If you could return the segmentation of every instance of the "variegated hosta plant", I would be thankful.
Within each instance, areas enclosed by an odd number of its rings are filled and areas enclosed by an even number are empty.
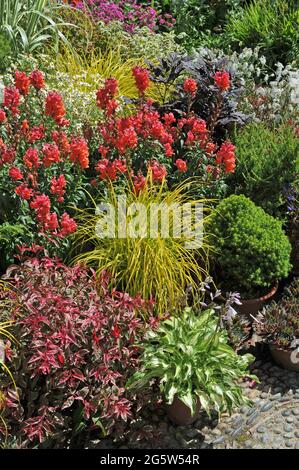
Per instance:
[[[219,327],[220,322],[213,309],[208,309],[199,315],[190,308],[186,308],[181,317],[173,317],[162,322],[157,330],[148,332],[143,345],[143,352],[141,358],[141,369],[134,374],[130,379],[126,386],[138,389],[146,386],[152,378],[159,379],[161,391],[164,395],[167,403],[171,404],[176,396],[189,407],[193,415],[196,408],[196,403],[199,397],[202,408],[208,413],[213,409],[220,413],[226,411],[230,413],[233,407],[245,404],[250,405],[250,400],[243,395],[239,382],[245,376],[258,381],[257,377],[248,374],[247,368],[254,358],[251,354],[240,356],[227,344],[227,333]]]

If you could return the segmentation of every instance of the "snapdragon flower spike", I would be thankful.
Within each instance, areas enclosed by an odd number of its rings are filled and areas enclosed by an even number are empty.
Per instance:
[[[136,67],[133,67],[132,71],[135,81],[136,86],[141,96],[143,96],[146,90],[150,85],[149,75],[149,71],[146,69],[138,66],[134,66]]]
[[[229,89],[230,87],[230,76],[228,72],[226,71],[217,71],[214,76],[215,83],[218,88],[222,91],[225,91]]]

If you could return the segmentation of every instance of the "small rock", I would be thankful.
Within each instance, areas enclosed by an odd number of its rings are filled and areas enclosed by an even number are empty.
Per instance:
[[[240,409],[240,413],[247,414],[249,410],[250,409],[246,406],[242,406]]]
[[[282,402],[287,402],[291,399],[290,398],[286,396],[283,396],[277,401]]]
[[[241,416],[237,416],[239,417],[234,418],[231,423],[232,427],[235,428],[239,427],[244,422],[244,418]]]
[[[267,383],[270,384],[275,384],[277,382],[277,378],[275,377],[270,377],[267,379]]]
[[[278,393],[274,394],[276,395],[272,395],[268,398],[272,401],[275,400],[279,400],[277,399],[281,398],[281,394],[280,392]]]
[[[240,426],[240,427],[236,429],[231,433],[231,437],[235,438],[243,432],[243,426]]]
[[[293,430],[293,426],[292,426],[288,424],[287,423],[284,427],[284,431],[287,432],[292,432]]]
[[[266,432],[266,428],[261,426],[257,428],[257,432],[260,433],[265,433]]]
[[[282,432],[281,428],[273,428],[273,432],[276,434],[281,434],[281,430]]]
[[[196,428],[193,428],[186,430],[184,434],[185,435],[189,438],[193,438],[198,437],[199,433],[199,432]]]
[[[282,448],[280,447],[284,446],[284,442],[283,438],[279,436],[280,437],[276,437],[272,442],[273,448]]]
[[[250,449],[251,449],[253,445],[252,439],[251,441],[250,439],[245,441],[243,446],[245,447],[243,448]]]
[[[292,439],[293,437],[293,436],[289,434],[285,434],[282,436],[286,439]]]
[[[295,437],[299,438],[299,432],[297,429],[294,433]]]
[[[295,416],[299,416],[299,408],[294,408],[293,410],[292,408],[292,412]]]
[[[271,402],[267,402],[262,406],[261,411],[264,412],[265,412],[271,409],[273,405],[273,403]]]
[[[281,415],[285,417],[287,417],[291,415],[291,411],[289,410],[286,410],[282,411]]]
[[[259,414],[259,410],[257,410],[247,419],[246,424],[249,425],[250,425],[258,418]]]
[[[260,396],[262,397],[260,398],[266,399],[264,398],[268,398],[269,394],[265,392],[262,392]]]
[[[291,417],[287,417],[286,420],[287,423],[293,423],[294,422],[294,418],[290,416]]]
[[[269,442],[271,439],[269,435],[267,433],[265,436],[264,434],[261,438],[261,442],[264,444],[270,443]]]
[[[288,441],[285,443],[286,447],[291,448],[295,445],[291,442],[289,441]]]
[[[213,442],[214,445],[220,444],[224,442],[225,441],[225,437],[223,436],[219,436],[221,437],[217,437]]]

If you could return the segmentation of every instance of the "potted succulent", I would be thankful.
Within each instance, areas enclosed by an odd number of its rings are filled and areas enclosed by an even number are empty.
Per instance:
[[[299,371],[299,277],[292,282],[292,284],[285,290],[285,294],[279,302],[272,302],[263,309],[258,315],[253,324],[256,340],[268,344],[270,349],[271,354],[276,363],[285,368],[291,370]]]
[[[221,201],[211,216],[208,229],[213,247],[213,255],[215,265],[219,266],[221,282],[224,289],[240,292],[242,305],[237,308],[239,312],[249,315],[255,315],[262,306],[264,302],[274,296],[280,279],[286,277],[291,269],[290,257],[291,253],[291,245],[282,228],[282,223],[266,213],[262,208],[257,206],[249,199],[243,195],[233,195]]]
[[[242,389],[238,383],[241,378],[248,377],[247,367],[254,359],[252,355],[246,354],[240,357],[228,344],[226,331],[220,327],[220,317],[216,315],[214,309],[207,309],[200,314],[188,307],[181,314],[162,321],[156,330],[150,330],[142,344],[141,367],[129,380],[127,384],[129,388],[140,389],[147,386],[152,379],[158,379],[161,391],[165,398],[167,414],[174,423],[181,425],[187,425],[196,420],[201,408],[208,412],[213,408],[219,413],[225,411],[231,412],[232,407],[251,402],[242,394]],[[258,378],[251,376],[255,381]]]

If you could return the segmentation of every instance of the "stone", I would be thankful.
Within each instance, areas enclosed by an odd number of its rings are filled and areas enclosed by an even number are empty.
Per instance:
[[[282,436],[286,439],[291,439],[294,437],[290,434],[285,434]]]
[[[294,444],[292,442],[288,441],[285,443],[286,447],[291,448],[293,448]]]
[[[187,429],[184,433],[185,437],[186,435],[187,437],[192,439],[193,438],[198,437],[199,433],[199,431],[197,429],[193,428],[189,429]]]
[[[284,403],[284,402],[288,402],[290,399],[291,398],[287,396],[283,396],[277,401]]]
[[[272,442],[273,448],[282,448],[280,447],[284,446],[284,439],[280,436],[278,437],[276,437]]]
[[[257,428],[257,432],[260,433],[265,433],[266,432],[266,428],[262,426],[261,426]]]
[[[284,431],[287,432],[292,432],[293,430],[293,426],[292,426],[288,424],[287,423],[284,427]]]
[[[242,424],[244,423],[244,418],[241,416],[237,416],[239,417],[234,418],[231,423],[231,425],[233,428],[237,428],[238,427]]]
[[[282,431],[281,428],[273,428],[273,432],[276,434],[281,434]]]
[[[292,408],[292,412],[295,416],[299,416],[299,408],[294,408],[293,410]]]
[[[291,415],[291,411],[289,410],[283,410],[281,414],[283,415],[281,416],[287,417]]]
[[[246,414],[248,413],[249,409],[247,406],[242,406],[240,410],[241,413]]]
[[[260,396],[262,397],[260,398],[266,399],[264,398],[268,398],[269,394],[265,392],[262,392]]]
[[[249,425],[253,424],[256,419],[258,418],[259,414],[259,410],[257,410],[247,419],[246,424]]]
[[[268,411],[269,410],[273,407],[273,403],[271,402],[267,402],[261,407],[261,411],[264,412]]]
[[[274,394],[276,395],[272,395],[268,398],[272,401],[275,400],[278,400],[282,396],[280,392],[278,393]]]
[[[293,423],[294,422],[294,418],[290,416],[291,417],[287,417],[286,420],[287,423]]]
[[[223,436],[219,436],[221,437],[217,437],[213,442],[214,445],[220,444],[224,442],[225,442],[225,437]]]
[[[269,434],[266,434],[261,437],[261,442],[264,444],[268,444],[271,440],[271,438]]]
[[[231,433],[231,437],[235,438],[240,435],[243,431],[243,426],[240,426],[240,427],[236,429]]]
[[[294,433],[295,437],[299,438],[299,432],[297,429]]]

